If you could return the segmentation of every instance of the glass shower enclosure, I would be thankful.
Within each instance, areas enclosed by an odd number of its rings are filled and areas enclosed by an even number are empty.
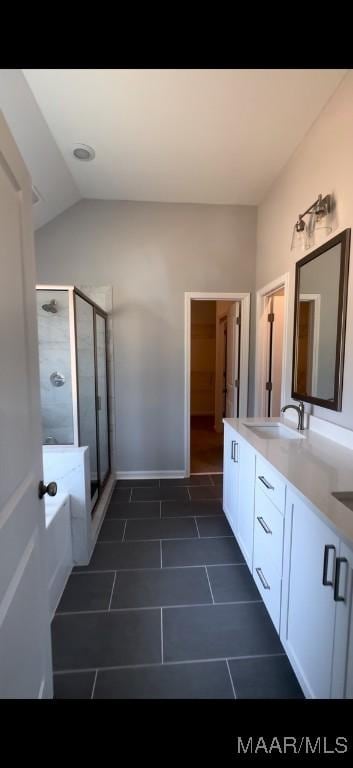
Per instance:
[[[71,445],[77,447],[88,446],[90,461],[91,505],[92,512],[110,474],[107,350],[107,313],[75,286],[36,285],[39,347],[40,381],[43,445]]]

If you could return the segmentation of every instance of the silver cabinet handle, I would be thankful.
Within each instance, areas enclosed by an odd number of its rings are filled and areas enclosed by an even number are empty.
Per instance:
[[[264,476],[258,476],[258,479],[264,484],[266,488],[270,490],[274,490],[274,486],[273,486],[268,482]]]
[[[232,442],[231,455],[231,459],[236,463],[238,463],[238,444],[237,442],[233,440]]]
[[[347,558],[343,557],[339,557],[336,559],[335,572],[334,595],[334,600],[337,602],[345,602],[345,598],[347,577],[347,569],[346,571],[346,575],[344,587],[344,595],[340,595],[339,591],[340,583],[340,574],[341,564],[344,563],[348,566],[348,562]]]
[[[256,568],[256,571],[262,584],[265,590],[266,589],[270,589],[270,586],[264,576],[261,568]]]
[[[257,519],[266,534],[272,534],[272,530],[269,528],[263,517],[258,516]]]
[[[336,550],[334,545],[325,545],[324,550],[323,572],[322,583],[325,586],[334,586],[333,578],[328,580],[328,569],[329,553],[331,549],[334,553],[333,571],[335,568]]]

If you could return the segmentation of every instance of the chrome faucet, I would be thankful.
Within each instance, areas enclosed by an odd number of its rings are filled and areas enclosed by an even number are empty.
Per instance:
[[[282,413],[285,413],[287,409],[288,409],[292,408],[297,411],[298,415],[298,425],[297,429],[300,430],[304,430],[304,404],[301,400],[298,406],[290,404],[284,406],[281,410]]]

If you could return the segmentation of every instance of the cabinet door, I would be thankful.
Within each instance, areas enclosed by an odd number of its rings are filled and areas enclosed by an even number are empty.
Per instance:
[[[296,495],[288,491],[285,522],[284,573],[283,586],[283,608],[281,618],[281,639],[305,693],[308,698],[331,698],[331,686],[335,614],[334,587],[336,558],[339,551],[339,539],[335,534],[310,507],[303,503]]]
[[[236,433],[226,423],[224,426],[224,446],[223,469],[224,474],[223,481],[223,509],[232,528],[234,534],[236,534],[237,518],[238,477],[238,465],[236,461],[236,457],[238,446]]]
[[[336,561],[335,575],[334,598],[336,605],[336,614],[334,646],[332,685],[331,698],[353,698],[353,580],[353,551],[345,543],[341,542],[339,556]]]
[[[239,443],[236,457],[238,462],[238,490],[237,521],[236,536],[248,566],[252,572],[253,546],[254,514],[255,474],[255,453],[249,444],[245,441],[239,439]]]

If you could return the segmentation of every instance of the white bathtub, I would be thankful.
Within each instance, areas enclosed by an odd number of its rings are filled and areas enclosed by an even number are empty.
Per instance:
[[[69,495],[62,493],[52,497],[45,496],[46,540],[47,569],[48,577],[49,603],[50,607],[51,617],[53,616],[61,597],[73,566],[70,503]]]

